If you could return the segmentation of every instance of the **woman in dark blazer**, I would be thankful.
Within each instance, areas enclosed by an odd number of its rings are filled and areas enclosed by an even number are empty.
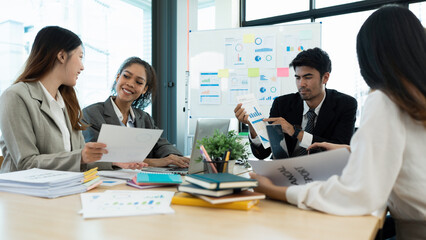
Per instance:
[[[109,124],[120,125],[128,127],[139,128],[157,129],[151,116],[142,110],[145,107],[149,104],[152,93],[155,92],[156,84],[156,75],[154,69],[146,62],[137,57],[130,57],[124,61],[117,73],[114,84],[112,88],[113,96],[109,97],[106,101],[93,104],[83,109],[84,120],[89,126],[83,133],[86,142],[96,142],[98,138],[100,129],[102,124]],[[166,166],[172,164],[181,167],[188,167],[189,159],[185,157],[171,144],[165,138],[160,138],[144,162],[152,166]]]

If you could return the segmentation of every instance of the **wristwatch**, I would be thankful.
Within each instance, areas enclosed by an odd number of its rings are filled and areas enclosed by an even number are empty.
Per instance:
[[[294,134],[292,136],[293,138],[297,138],[297,137],[302,129],[296,125],[293,125],[294,130]]]

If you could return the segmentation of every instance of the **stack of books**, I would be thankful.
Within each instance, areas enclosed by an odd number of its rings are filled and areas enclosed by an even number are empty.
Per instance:
[[[50,170],[34,168],[32,169],[12,172],[8,173],[0,174],[0,191],[15,193],[48,198],[54,198],[74,194],[85,192],[101,184],[102,182],[97,174],[97,167],[86,172],[74,172]]]
[[[127,185],[137,188],[141,189],[157,187],[168,186],[173,185],[177,185],[182,183],[182,179],[181,175],[176,174],[164,173],[142,172],[140,172],[130,180],[127,181]]]
[[[258,204],[259,200],[265,198],[265,194],[250,191],[249,189],[257,186],[257,181],[253,179],[250,179],[227,173],[219,173],[215,174],[197,174],[187,175],[185,178],[188,183],[180,185],[177,189],[181,192],[176,194],[172,200],[172,204],[199,206],[205,207],[220,208],[247,210]]]

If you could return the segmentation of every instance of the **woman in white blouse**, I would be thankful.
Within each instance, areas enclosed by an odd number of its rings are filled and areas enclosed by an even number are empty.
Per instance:
[[[285,187],[274,185],[268,178],[252,173],[251,177],[259,181],[259,186],[255,191],[264,192],[271,198],[288,202],[304,209],[314,209],[335,215],[362,215],[369,214],[387,204],[395,223],[397,239],[426,239],[426,159],[425,155],[426,137],[426,33],[420,21],[406,8],[390,4],[378,10],[369,17],[360,29],[357,38],[357,53],[362,76],[372,90],[366,101],[359,129],[352,138],[350,146],[325,143],[315,143],[309,148],[322,147],[328,150],[344,147],[351,149],[350,159],[341,176],[333,176],[325,181],[318,181],[299,186]]]

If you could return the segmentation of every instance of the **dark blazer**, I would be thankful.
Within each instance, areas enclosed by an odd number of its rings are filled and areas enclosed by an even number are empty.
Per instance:
[[[328,142],[342,144],[349,144],[354,130],[354,126],[356,118],[357,102],[353,97],[347,95],[331,89],[326,89],[326,98],[325,98],[317,118],[316,124],[313,131],[313,142]],[[284,95],[277,98],[274,101],[270,111],[270,117],[281,117],[288,121],[291,125],[301,125],[303,116],[303,101],[301,98],[299,93],[294,93],[292,94]],[[251,143],[251,148],[254,155],[259,159],[263,159],[269,156],[271,152],[270,148],[264,149],[262,145],[256,146]],[[285,133],[285,138],[290,157],[291,156],[298,141]]]
[[[96,142],[98,138],[100,130],[102,124],[106,124],[121,125],[119,120],[114,110],[110,97],[105,102],[101,102],[93,104],[83,109],[84,121],[91,126],[83,131],[83,135],[86,142]],[[182,154],[171,144],[164,138],[160,138],[146,158],[162,158],[167,156],[171,154],[182,156]],[[135,115],[134,123],[136,128],[159,129],[155,126],[154,121],[149,114],[139,109],[132,108]]]

